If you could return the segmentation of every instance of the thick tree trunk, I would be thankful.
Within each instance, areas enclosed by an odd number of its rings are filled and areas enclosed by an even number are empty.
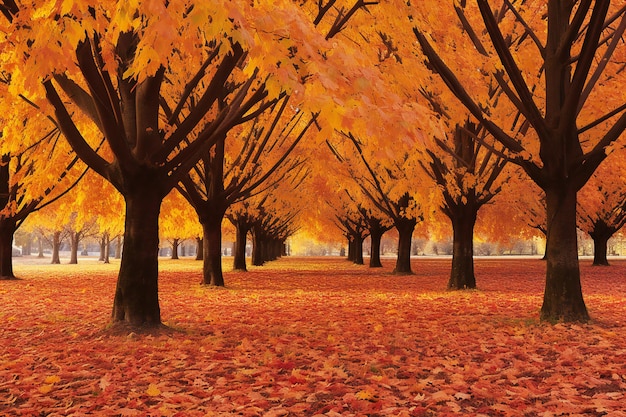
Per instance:
[[[69,264],[77,264],[78,262],[78,248],[80,240],[80,232],[73,232],[71,233],[70,234],[70,259]]]
[[[255,230],[256,226],[253,229],[252,235],[253,245],[252,251],[251,264],[255,266],[261,266],[265,263],[264,254],[265,249],[264,248],[265,244],[261,231]]]
[[[11,218],[0,218],[0,280],[16,279],[13,271],[12,256],[12,245],[14,234],[17,228],[15,220]]]
[[[604,234],[597,234],[593,236],[594,250],[594,255],[593,266],[610,266],[607,258],[607,252],[608,240],[611,238],[612,234],[608,235]]]
[[[396,265],[393,273],[400,275],[408,275],[413,273],[411,267],[411,248],[412,234],[417,223],[416,219],[402,218],[397,220],[394,224],[399,233],[398,246],[398,251]]]
[[[51,264],[60,264],[60,247],[61,243],[60,239],[61,231],[57,231],[53,233],[52,250],[52,255]]]
[[[453,252],[451,273],[447,288],[452,290],[469,289],[476,288],[476,281],[474,272],[473,253],[473,238],[474,230],[477,214],[475,209],[467,205],[459,206],[451,219],[453,228]]]
[[[246,245],[247,235],[249,231],[249,226],[245,225],[240,221],[236,221],[236,238],[234,248],[233,270],[242,271],[247,271],[246,260],[245,256],[246,254]]]
[[[370,229],[371,246],[371,250],[369,266],[371,268],[378,268],[382,266],[380,255],[381,245],[382,236],[384,235],[384,230],[380,229]]]
[[[123,250],[113,307],[112,318],[114,322],[126,322],[135,326],[155,326],[161,323],[158,295],[158,250],[159,246],[158,227],[158,221],[162,197],[160,190],[149,183],[136,185],[136,191],[130,195],[125,195],[126,205],[126,212]]]
[[[363,237],[359,235],[355,235],[354,238],[354,260],[353,262],[357,265],[363,265],[364,263],[363,252]]]
[[[547,258],[547,264],[546,281],[543,304],[541,310],[541,319],[552,322],[559,321],[578,321],[585,322],[590,319],[583,298],[580,279],[580,273],[578,257],[576,221],[576,190],[563,186],[547,187],[546,192],[547,214],[547,223],[548,227],[546,252]]]
[[[617,229],[608,225],[605,221],[599,220],[593,223],[593,231],[589,234],[594,243],[594,255],[593,266],[608,266],[607,252],[608,240],[613,236]]]
[[[203,252],[203,279],[202,284],[222,287],[225,286],[222,269],[222,250],[221,242],[222,238],[221,225],[223,216],[215,213],[210,213],[212,214],[201,219],[204,237]]]

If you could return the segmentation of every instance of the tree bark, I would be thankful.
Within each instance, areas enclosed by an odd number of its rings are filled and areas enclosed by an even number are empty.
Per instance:
[[[135,326],[156,326],[161,324],[158,296],[158,249],[159,245],[158,226],[159,213],[163,195],[161,190],[149,181],[145,181],[134,185],[125,195],[126,207],[124,242],[120,267],[114,301],[112,316],[113,322],[125,322]]]
[[[200,219],[203,230],[204,241],[203,246],[203,279],[202,284],[222,287],[225,285],[222,268],[222,250],[221,242],[222,238],[221,225],[224,216],[216,213],[211,213]]]
[[[264,237],[262,231],[258,230],[261,226],[253,226],[252,231],[253,244],[252,251],[251,264],[255,266],[262,266],[266,260],[264,256],[265,249],[264,248],[265,244]]]
[[[594,249],[594,257],[592,265],[597,266],[610,266],[607,258],[607,251],[608,241],[611,236],[603,235],[593,237]]]
[[[103,237],[105,242],[103,254],[103,263],[108,264],[110,263],[110,237],[108,232],[106,232]]]
[[[382,237],[387,230],[379,224],[374,225],[370,224],[369,232],[371,240],[371,250],[369,266],[371,268],[378,268],[382,267],[380,255],[381,249],[381,243]]]
[[[180,258],[179,257],[178,254],[179,240],[178,238],[174,238],[172,241],[172,250],[171,259],[175,260]]]
[[[363,265],[364,263],[363,252],[363,240],[364,240],[362,236],[358,234],[355,234],[354,237],[354,261],[353,259],[354,264],[359,265]]]
[[[12,245],[14,234],[17,228],[15,220],[12,218],[0,218],[0,280],[7,280],[16,278],[13,271],[12,256]]]
[[[546,282],[543,303],[541,310],[541,319],[552,322],[561,321],[576,321],[585,322],[590,319],[583,299],[578,258],[576,219],[576,190],[566,184],[558,184],[560,186],[546,187],[547,219],[548,228],[546,249],[547,263]]]
[[[469,289],[476,288],[476,280],[474,272],[473,253],[473,236],[477,213],[475,209],[468,205],[457,205],[456,212],[452,214],[451,220],[453,228],[453,252],[451,273],[447,288],[452,290]]]
[[[60,238],[61,232],[56,230],[53,234],[52,247],[52,255],[51,264],[60,264],[60,247],[61,243]]]
[[[234,248],[234,253],[233,266],[234,270],[243,271],[247,271],[246,261],[245,254],[246,256],[246,251],[247,235],[249,231],[250,227],[241,221],[236,221],[236,238]]]
[[[78,262],[78,248],[80,240],[80,232],[71,232],[70,235],[70,259],[69,264],[77,264]]]
[[[204,242],[204,238],[202,237],[196,237],[196,256],[195,260],[203,260]]]
[[[100,250],[99,257],[98,261],[105,261],[105,245],[107,244],[107,240],[106,238],[107,234],[106,232],[101,235],[99,244]]]
[[[396,265],[393,273],[400,275],[408,275],[413,274],[411,267],[411,244],[413,231],[417,223],[417,219],[404,218],[400,218],[393,222],[399,234],[398,245],[398,251]]]
[[[610,266],[607,257],[607,251],[608,241],[615,233],[619,227],[614,227],[610,226],[603,220],[599,219],[593,223],[593,229],[589,234],[594,243],[594,255],[593,266]]]

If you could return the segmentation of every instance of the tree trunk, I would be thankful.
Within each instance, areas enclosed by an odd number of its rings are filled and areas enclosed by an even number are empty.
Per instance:
[[[369,266],[371,268],[378,268],[382,267],[381,258],[380,259],[381,243],[382,237],[384,233],[384,229],[370,229],[371,246],[371,250]]]
[[[610,236],[597,236],[593,238],[594,248],[594,257],[592,265],[597,266],[610,266],[607,258],[607,251],[608,241],[610,238]]]
[[[59,254],[61,242],[60,243],[60,238],[61,232],[57,231],[53,233],[52,250],[52,255],[51,264],[60,264],[60,254]]]
[[[203,260],[204,252],[204,241],[203,237],[196,237],[196,260]]]
[[[99,258],[98,261],[104,261],[105,259],[105,246],[107,243],[107,238],[106,240],[107,233],[103,233],[100,238],[99,246],[100,248]]]
[[[456,207],[456,212],[452,214],[451,220],[453,229],[453,252],[451,273],[447,288],[452,290],[469,289],[476,288],[476,281],[474,272],[473,255],[473,240],[474,230],[477,214],[475,209],[468,205],[460,205]]]
[[[113,322],[126,322],[135,326],[155,326],[161,324],[158,296],[158,250],[159,246],[158,227],[158,221],[162,197],[161,191],[152,184],[136,184],[134,192],[125,195],[126,205],[124,243],[112,314]]]
[[[249,226],[242,224],[244,222],[238,221],[236,223],[236,238],[235,242],[234,249],[233,269],[240,271],[247,271],[246,260],[245,256],[246,254],[246,249],[247,235],[249,231]]]
[[[210,215],[200,219],[202,225],[204,238],[203,249],[203,279],[202,284],[222,287],[225,286],[222,269],[222,249],[221,245],[222,235],[221,227],[223,215],[214,213],[210,213]]]
[[[178,238],[174,238],[172,241],[172,248],[171,259],[175,260],[180,258],[179,257],[178,254],[179,240]]]
[[[547,219],[548,228],[546,249],[547,261],[546,281],[543,304],[541,310],[541,319],[553,322],[561,320],[568,322],[573,321],[587,322],[589,317],[582,295],[578,257],[576,221],[576,190],[564,184],[558,184],[561,186],[546,187]]]
[[[78,248],[80,240],[80,232],[71,232],[70,235],[70,259],[69,264],[77,264],[78,262]]]
[[[405,218],[399,218],[394,224],[399,233],[398,246],[398,251],[396,265],[393,273],[400,275],[408,275],[413,273],[411,267],[411,247],[412,235],[417,222],[415,219]]]
[[[359,234],[355,234],[354,237],[354,258],[353,262],[357,265],[363,265],[364,263],[363,252],[363,237]]]
[[[42,236],[38,236],[38,258],[44,258],[43,244],[43,240]]]
[[[15,220],[12,218],[0,218],[0,280],[4,280],[15,279],[12,266],[12,245],[14,234],[17,228]]]
[[[110,263],[110,237],[108,232],[106,232],[103,237],[105,244],[104,243],[103,259],[103,263],[108,264]]]
[[[593,223],[593,231],[589,234],[594,243],[594,255],[593,266],[609,266],[607,255],[608,240],[612,237],[617,230],[615,227],[610,227],[604,220],[599,220]]]
[[[264,250],[263,246],[265,245],[262,235],[261,237],[262,233],[255,229],[259,226],[255,226],[252,233],[253,243],[252,253],[251,264],[255,266],[261,266],[265,263],[264,254]]]

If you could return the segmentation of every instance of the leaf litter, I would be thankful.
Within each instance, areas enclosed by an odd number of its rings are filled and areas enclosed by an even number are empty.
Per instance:
[[[582,261],[583,289],[593,322],[586,324],[543,324],[537,320],[543,292],[544,262],[534,259],[480,259],[475,262],[479,290],[453,292],[445,290],[449,271],[449,259],[415,259],[413,264],[414,276],[391,276],[392,262],[388,259],[382,269],[371,269],[334,258],[285,258],[246,273],[226,272],[226,289],[215,291],[199,285],[201,263],[190,260],[160,262],[160,303],[166,331],[147,333],[107,329],[117,265],[15,266],[20,281],[0,281],[1,302],[0,415],[13,416],[214,416],[439,416],[465,414],[471,416],[622,416],[626,392],[626,279],[626,261],[614,261],[610,268],[593,267]]]

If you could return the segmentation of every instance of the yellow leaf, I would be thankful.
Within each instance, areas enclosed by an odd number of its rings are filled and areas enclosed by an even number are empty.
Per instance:
[[[379,323],[374,326],[374,331],[377,332],[381,332],[384,328],[385,327],[381,324]]]
[[[43,394],[47,394],[48,393],[52,390],[53,386],[52,384],[45,384],[40,387],[39,388],[39,392]]]
[[[161,394],[161,392],[157,386],[158,385],[154,384],[150,383],[146,391],[146,394],[153,397]]]
[[[52,375],[45,378],[44,383],[48,384],[52,384],[56,383],[60,381],[60,377],[57,375]]]
[[[362,390],[356,393],[355,397],[360,400],[372,401],[376,401],[376,395],[368,389],[364,390]]]

